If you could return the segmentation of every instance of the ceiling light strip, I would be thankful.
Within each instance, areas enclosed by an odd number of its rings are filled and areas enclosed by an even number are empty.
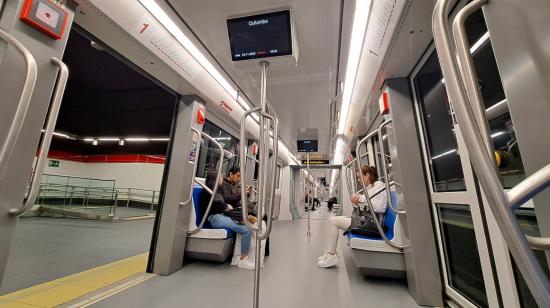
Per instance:
[[[366,30],[369,18],[369,14],[371,5],[371,0],[357,0],[355,6],[355,11],[354,15],[350,42],[345,75],[341,109],[338,130],[338,134],[343,134],[345,130],[345,125],[347,121],[353,91],[355,84],[357,73],[365,38]]]

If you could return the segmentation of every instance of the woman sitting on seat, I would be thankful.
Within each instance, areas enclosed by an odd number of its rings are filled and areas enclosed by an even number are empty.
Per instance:
[[[248,253],[250,246],[252,236],[252,232],[249,228],[242,224],[239,224],[229,217],[223,214],[227,210],[233,210],[232,206],[226,203],[220,190],[218,189],[211,207],[208,218],[208,221],[213,228],[220,229],[229,229],[241,235],[241,254],[240,259],[237,265],[239,268],[254,269],[254,262],[248,258]],[[220,189],[223,184],[223,178],[214,171],[211,171],[207,174],[205,183],[212,191],[217,180]],[[209,192],[203,189],[200,195],[200,208],[203,213],[205,213],[209,203],[211,196]]]
[[[351,217],[341,216],[335,216],[329,218],[329,244],[323,255],[318,258],[318,266],[324,268],[335,266],[339,263],[339,257],[336,251],[339,234],[339,230],[347,230],[351,225]],[[385,184],[380,181],[377,181],[377,173],[375,168],[371,166],[363,166],[361,171],[369,196],[372,196],[381,190],[385,189]],[[381,214],[385,213],[387,205],[387,194],[382,192],[371,198],[371,202],[376,213]],[[357,194],[351,197],[351,202],[356,206],[362,206],[366,204],[367,200],[365,194]]]

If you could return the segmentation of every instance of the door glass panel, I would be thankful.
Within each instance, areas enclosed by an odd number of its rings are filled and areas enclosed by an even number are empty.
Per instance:
[[[449,191],[460,191],[465,190],[464,177],[460,160],[454,129],[453,121],[438,59],[435,50],[414,79],[414,83],[421,111],[421,118],[424,129],[427,150],[434,191],[438,192]]]
[[[515,213],[519,223],[520,227],[525,234],[532,236],[540,236],[540,233],[534,209],[520,208]],[[533,297],[515,263],[512,260],[514,273],[516,277],[516,281],[519,298],[522,307],[526,308],[531,307],[535,308],[538,307]],[[544,251],[537,250],[533,250],[536,257],[542,266],[547,276],[550,277],[550,272],[548,266],[548,262]]]
[[[468,19],[466,24],[466,28],[475,69],[477,76],[483,102],[486,110],[486,114],[489,124],[491,137],[495,151],[495,155],[502,184],[505,188],[511,188],[525,178],[525,173],[520,154],[510,113],[507,106],[507,102],[500,77],[496,61],[483,15],[480,9]]]
[[[462,295],[481,307],[487,307],[488,305],[478,248],[476,243],[476,239],[471,212],[468,205],[456,204],[436,204],[439,217],[439,223],[442,235],[444,252],[448,278],[450,286]]]

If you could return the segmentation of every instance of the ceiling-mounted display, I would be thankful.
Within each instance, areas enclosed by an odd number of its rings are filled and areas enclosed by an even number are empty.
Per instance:
[[[298,140],[297,143],[298,152],[318,152],[318,141],[316,140]]]
[[[291,15],[289,10],[275,12],[251,16],[228,19],[227,23],[232,59],[234,61],[238,61],[292,55],[293,53],[293,45],[291,19]]]

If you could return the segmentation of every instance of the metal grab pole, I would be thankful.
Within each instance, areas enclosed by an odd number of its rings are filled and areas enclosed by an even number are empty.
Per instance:
[[[245,111],[241,119],[240,132],[240,160],[241,186],[245,187],[246,181],[245,177],[247,165],[247,153],[246,144],[242,141],[246,140],[246,119],[253,113],[258,113],[260,121],[259,159],[255,161],[259,164],[259,172],[257,182],[257,208],[258,226],[251,224],[248,220],[248,212],[246,206],[242,206],[243,223],[256,234],[256,245],[254,281],[253,305],[255,308],[259,307],[260,266],[261,262],[261,241],[269,237],[272,227],[273,219],[275,184],[279,134],[278,129],[278,119],[267,112],[266,89],[266,82],[268,62],[262,61],[260,64],[262,69],[261,94],[261,106]],[[261,221],[266,205],[267,207],[267,218],[266,229],[262,234],[262,225]],[[271,159],[269,157],[271,124],[273,127],[273,153]],[[248,203],[248,197],[245,190],[241,188],[241,203],[245,205]]]
[[[467,102],[467,98],[454,55],[455,51],[451,44],[448,14],[454,1],[438,0],[435,6],[434,13],[432,18],[434,39],[442,70],[447,85],[447,92],[452,103],[475,171],[500,230],[517,265],[538,305],[542,307],[550,307],[550,284],[542,268],[529,246],[513,212],[510,208],[509,197],[503,189],[495,170],[492,158],[487,155],[486,147],[473,111]],[[465,10],[478,4],[482,1],[474,1],[466,6]],[[538,192],[531,190],[532,194]],[[523,181],[532,180],[528,178]]]
[[[68,79],[69,74],[68,67],[60,60],[54,57],[51,61],[55,65],[59,67],[59,78],[56,85],[49,113],[47,117],[46,124],[43,137],[39,147],[40,149],[29,190],[29,194],[25,203],[21,208],[13,208],[9,210],[9,214],[13,216],[19,216],[30,210],[34,205],[37,198],[43,173],[45,168],[51,143],[63,96]]]
[[[306,184],[308,188],[307,187],[308,200],[307,204],[308,208],[308,219],[307,232],[306,234],[309,238],[311,235],[311,212],[312,208],[311,207],[311,203],[312,197],[310,193],[311,189],[309,181],[310,171],[310,154],[308,153],[306,154],[307,160],[307,173],[308,171]]]
[[[214,138],[203,132],[201,132],[202,137],[207,139],[215,145],[220,151],[220,157],[218,163],[217,173],[217,177],[216,181],[212,190],[208,189],[207,190],[211,195],[209,202],[201,221],[199,225],[195,228],[187,232],[188,235],[193,235],[201,230],[209,215],[209,213],[216,195],[219,187],[219,180],[222,175],[223,169],[223,165],[224,153],[223,146],[216,140]],[[207,186],[195,180],[195,182],[199,183],[204,189],[208,188]]]
[[[383,229],[382,224],[378,216],[374,210],[371,200],[372,197],[370,196],[364,180],[364,178],[361,173],[360,178],[360,182],[363,188],[363,192],[366,198],[368,208],[371,212],[377,228],[382,238],[386,243],[392,247],[400,250],[409,247],[409,244],[405,245],[399,245],[394,243],[388,239]],[[380,129],[388,121],[382,123],[380,127],[376,130],[372,132],[365,137],[357,143],[356,149],[356,153],[357,157],[362,157],[361,146],[365,141],[369,139],[373,136],[379,134],[379,139],[380,145],[383,145],[380,134]],[[357,159],[357,164],[360,174],[362,168],[361,159]],[[389,183],[387,183],[386,190],[388,198],[390,203],[391,196],[389,193]],[[385,164],[385,161],[382,163]]]
[[[462,10],[456,17],[453,23],[453,32],[457,55],[457,64],[462,76],[466,93],[468,94],[470,108],[474,113],[475,119],[481,134],[488,156],[493,157],[494,151],[490,135],[490,131],[487,120],[488,117],[484,106],[482,97],[480,92],[472,56],[468,47],[468,41],[465,26],[466,19],[472,14],[488,2],[488,0],[478,0],[473,2]],[[550,185],[550,164],[528,177],[533,181],[523,181],[507,192],[509,204],[512,211],[516,209],[524,203],[533,197],[533,192],[538,192],[543,190]],[[526,239],[531,247],[537,249],[550,249],[550,238],[536,237],[525,235]],[[491,162],[495,163],[494,158]]]
[[[265,123],[264,117],[260,117],[260,141],[259,178],[258,183],[259,181],[260,202],[257,209],[258,221],[258,229],[256,232],[256,246],[254,278],[253,307],[258,308],[259,306],[260,278],[261,248],[261,241],[260,234],[262,229],[263,207],[266,202],[267,178],[267,160],[269,157],[269,123]],[[261,113],[262,115],[266,113],[266,88],[267,70],[268,62],[264,61],[260,62],[261,70]],[[274,140],[275,144],[279,140]]]
[[[383,136],[382,132],[383,128],[390,124],[393,120],[388,120],[380,125],[378,131],[378,135],[379,149],[382,155],[382,163],[381,161],[382,167],[383,175],[385,179],[386,192],[388,200],[389,207],[394,213],[402,215],[406,214],[406,210],[400,210],[394,207],[390,192],[390,187],[389,183],[390,181],[385,158],[386,156],[383,140]]]

